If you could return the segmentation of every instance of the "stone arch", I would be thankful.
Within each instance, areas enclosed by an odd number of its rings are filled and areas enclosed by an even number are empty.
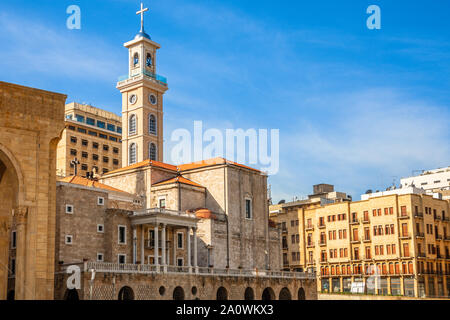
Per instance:
[[[249,287],[247,287],[244,294],[244,299],[247,300],[254,300],[255,298],[255,296],[253,288]]]
[[[79,301],[79,295],[77,290],[75,289],[67,289],[64,295],[64,300],[69,301]]]
[[[220,300],[225,301],[223,300],[228,300],[228,292],[226,288],[222,287],[221,287],[217,290],[216,299],[216,300]]]
[[[306,300],[305,290],[301,287],[300,289],[299,287],[298,294],[298,300]]]
[[[291,293],[287,287],[285,287],[281,289],[279,296],[279,300],[292,300],[292,297]]]
[[[130,287],[126,286],[125,286],[119,291],[118,300],[123,301],[129,301],[134,300],[134,292]]]
[[[185,293],[183,288],[179,286],[175,288],[173,292],[173,300],[185,300]]]
[[[23,191],[23,180],[19,164],[10,151],[4,146],[0,144],[0,261],[4,261],[5,263],[0,264],[0,300],[4,300],[8,297],[8,276],[12,275],[10,265],[11,261],[10,257],[11,227],[13,220],[13,214],[18,213],[19,204],[23,202],[24,196]],[[23,281],[23,278],[19,279],[16,271],[16,283]],[[20,237],[25,236],[21,233]],[[19,247],[16,241],[16,247]],[[18,263],[22,263],[21,259]],[[17,249],[16,254],[18,257]],[[11,291],[13,288],[9,288]],[[17,267],[17,258],[16,265]]]
[[[262,299],[263,301],[267,301],[276,300],[276,297],[274,292],[272,288],[271,287],[267,287],[263,292],[262,295]]]

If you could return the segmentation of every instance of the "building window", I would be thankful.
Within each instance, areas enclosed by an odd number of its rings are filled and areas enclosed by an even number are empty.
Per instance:
[[[115,125],[109,124],[107,124],[107,130],[114,132],[116,131],[116,129]]]
[[[178,232],[177,235],[177,248],[179,249],[183,249],[184,247],[183,238],[184,240],[184,234],[180,232]]]
[[[117,133],[120,133],[121,135],[122,131],[122,127],[117,127]]]
[[[98,224],[97,227],[97,232],[100,233],[104,233],[104,225],[102,224]]]
[[[70,153],[72,156],[76,156],[77,154],[77,150],[73,149],[72,150],[71,148]]]
[[[104,123],[106,122],[98,121],[97,122],[97,127],[104,129],[105,129],[106,124]]]
[[[17,244],[16,241],[17,243],[17,233],[16,231],[12,231],[11,234],[11,249],[15,249]]]
[[[97,253],[97,262],[102,262],[104,261],[104,257],[103,253]]]
[[[82,164],[81,166],[81,170],[86,171],[88,170],[88,168],[87,164]]]
[[[105,205],[104,204],[104,198],[102,197],[98,197],[98,199],[97,204],[101,206]]]
[[[130,145],[129,156],[129,165],[135,164],[136,162],[136,145],[137,144],[133,143]]]
[[[96,149],[98,149],[99,148],[99,144],[95,142],[93,144],[93,148]]]
[[[103,145],[103,150],[105,151],[109,151],[109,146],[107,145]]]
[[[88,153],[86,152],[82,152],[82,158],[88,158]]]
[[[113,159],[113,164],[115,165],[119,165],[119,160],[117,159]]]
[[[103,157],[103,162],[105,163],[109,163],[109,158],[107,157]]]
[[[153,115],[149,115],[149,133],[152,134],[156,135],[157,134],[156,117]]]
[[[95,119],[94,119],[87,117],[86,120],[86,124],[94,126],[95,124]]]
[[[77,131],[81,133],[86,134],[87,132],[87,130],[82,128],[78,128]]]
[[[73,126],[68,126],[68,129],[74,131],[77,129]]]
[[[150,160],[156,161],[157,160],[156,149],[156,145],[154,143],[150,143],[149,150],[149,156]]]
[[[10,275],[13,276],[15,275],[16,267],[16,259],[14,258],[11,259],[10,270]]]
[[[111,136],[109,138],[110,141],[116,142],[119,140],[115,137]]]
[[[118,154],[119,153],[119,149],[115,147],[113,149],[113,153],[116,154]]]
[[[159,201],[159,208],[164,209],[166,208],[166,199],[164,198],[160,198]]]
[[[87,148],[88,144],[88,141],[83,139],[82,142],[82,146],[86,146]]]
[[[136,115],[131,115],[129,121],[129,135],[135,135],[137,130],[137,124]]]
[[[118,226],[118,243],[121,244],[126,244],[126,226]]]
[[[100,132],[99,137],[106,140],[108,139],[108,136],[104,134],[101,134]]]
[[[89,135],[97,137],[97,132],[91,131],[89,129],[88,133]]]
[[[135,53],[133,57],[133,64],[135,68],[139,63],[139,54],[137,53]]]
[[[69,245],[73,244],[73,236],[71,235],[66,235],[65,238],[65,244]]]
[[[118,263],[121,264],[126,264],[126,255],[124,254],[118,254]]]
[[[152,65],[152,57],[150,53],[147,53],[146,63],[147,67],[151,67]]]
[[[102,174],[105,174],[109,172],[110,171],[106,168],[103,168],[102,172],[104,173]]]
[[[98,161],[99,157],[97,154],[93,154],[93,159],[94,161]]]
[[[65,213],[66,212],[68,214],[73,214],[74,210],[74,209],[73,205],[66,205]]]
[[[85,117],[80,115],[75,115],[76,120],[79,122],[84,123],[85,121]]]
[[[253,218],[252,207],[252,200],[250,199],[245,199],[245,209],[246,219],[250,219],[249,220]]]

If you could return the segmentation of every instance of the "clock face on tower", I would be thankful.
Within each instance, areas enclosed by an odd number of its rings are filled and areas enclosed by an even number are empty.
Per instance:
[[[155,95],[151,94],[149,96],[149,100],[152,105],[156,105],[157,101],[157,99]]]
[[[135,104],[137,101],[137,96],[134,94],[130,96],[129,101],[131,104]]]

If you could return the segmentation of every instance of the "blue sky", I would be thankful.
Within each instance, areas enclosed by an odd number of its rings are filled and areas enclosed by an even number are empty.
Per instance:
[[[448,17],[450,2],[445,0],[423,1],[335,0],[299,1],[187,1],[165,0],[144,2],[151,9],[146,18],[146,31],[162,46],[158,54],[158,72],[168,78],[170,89],[165,96],[165,160],[169,157],[172,145],[170,139],[171,132],[178,128],[192,129],[194,120],[202,120],[205,128],[280,129],[280,172],[269,179],[275,201],[309,194],[316,183],[329,183],[357,198],[368,189],[384,189],[395,179],[410,175],[413,170],[450,166],[450,21]],[[118,0],[102,1],[47,1],[1,0],[0,5],[0,80],[68,94],[68,101],[85,102],[117,113],[121,112],[121,96],[115,87],[118,76],[126,74],[128,54],[122,43],[132,39],[139,29],[139,19],[135,14],[139,7],[139,1]],[[82,17],[82,30],[67,30],[66,25],[66,8],[72,4],[80,5]],[[366,8],[373,3],[381,7],[382,30],[366,29]]]

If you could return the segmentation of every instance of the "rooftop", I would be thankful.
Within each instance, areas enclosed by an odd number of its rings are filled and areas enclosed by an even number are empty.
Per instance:
[[[98,182],[94,180],[92,180],[79,176],[69,176],[58,181],[61,182],[68,183],[82,186],[87,187],[89,187],[111,191],[119,192],[129,194],[126,192],[107,185]]]

